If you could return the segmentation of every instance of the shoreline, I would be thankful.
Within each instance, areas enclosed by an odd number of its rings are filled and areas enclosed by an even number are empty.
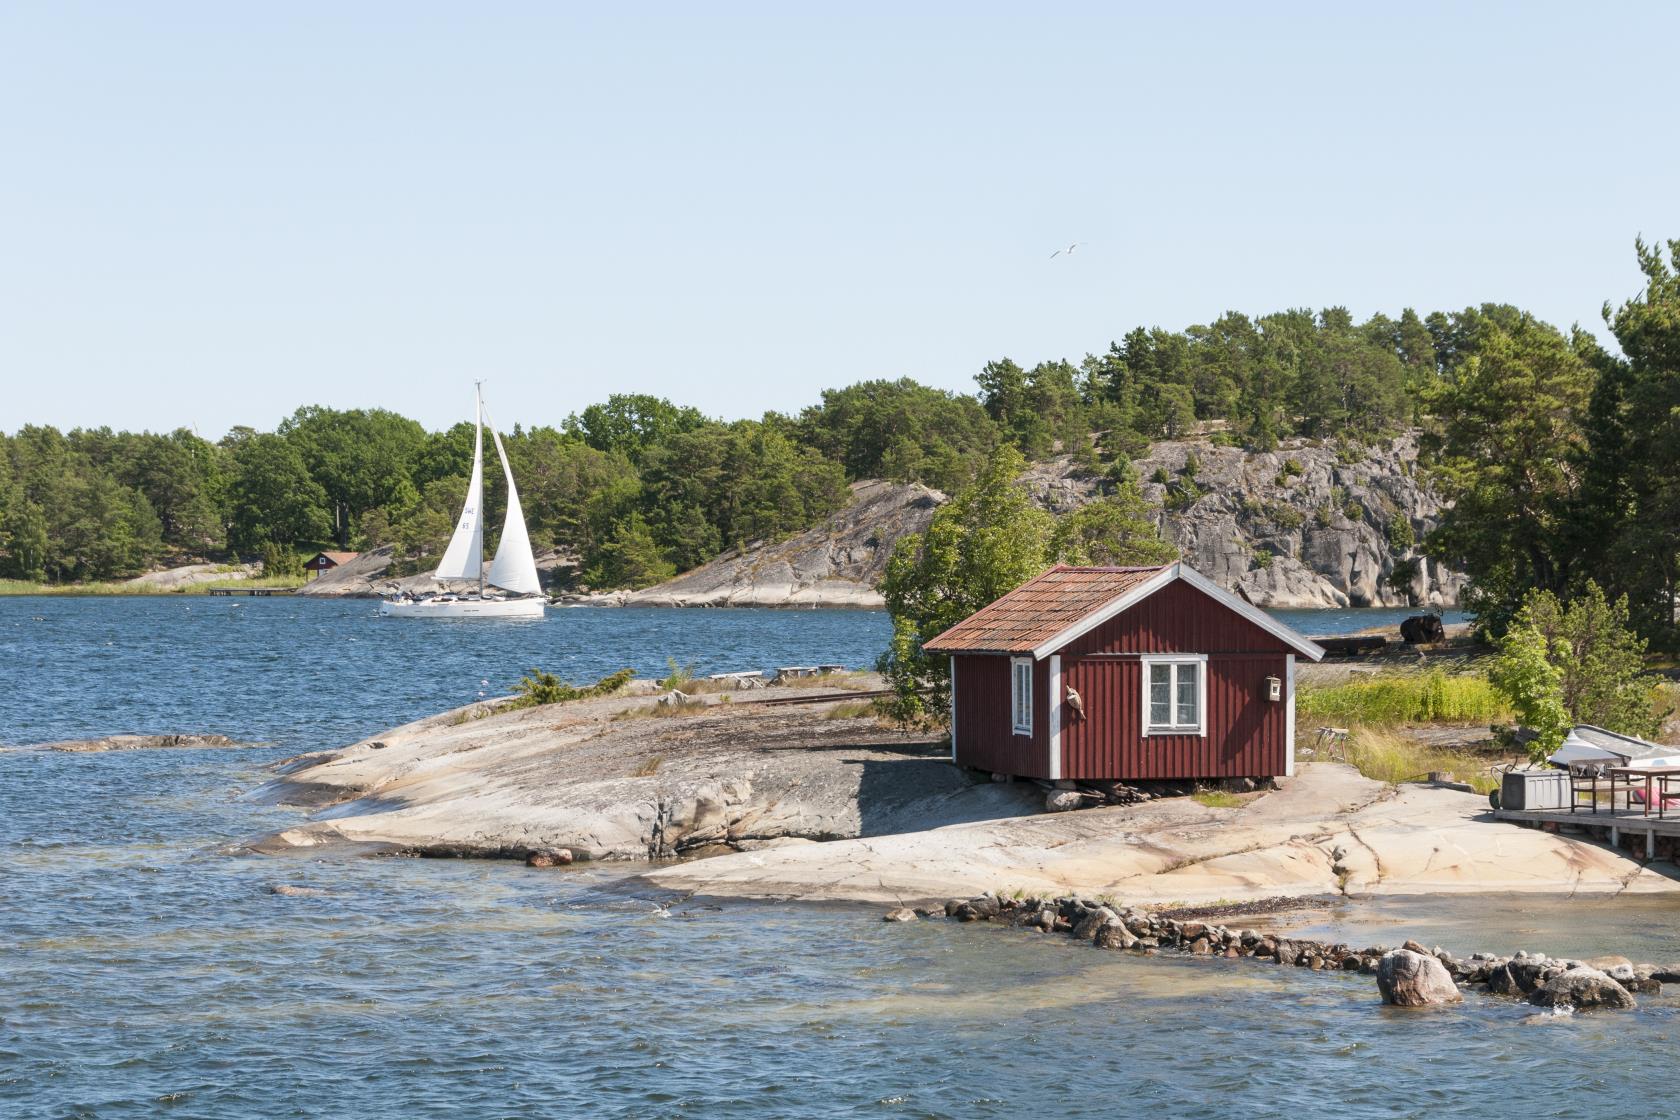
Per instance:
[[[568,848],[580,860],[635,861],[649,886],[706,896],[919,904],[984,893],[1106,894],[1151,906],[1251,905],[1272,898],[1551,893],[1680,895],[1680,867],[1640,863],[1596,841],[1494,821],[1484,797],[1447,788],[1377,783],[1344,764],[1310,763],[1275,791],[1241,795],[1235,807],[1181,796],[1049,814],[1039,784],[998,781],[950,766],[944,738],[914,737],[879,725],[863,702],[820,685],[709,693],[678,702],[646,692],[512,711],[492,701],[442,713],[342,748],[288,758],[252,797],[301,807],[312,814],[295,825],[244,844],[243,851],[274,852],[352,844],[418,854],[520,858],[541,850]]]

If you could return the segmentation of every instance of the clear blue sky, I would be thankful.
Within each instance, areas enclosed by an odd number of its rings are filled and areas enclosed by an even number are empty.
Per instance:
[[[499,423],[549,424],[612,391],[649,391],[730,418],[807,405],[824,387],[901,374],[965,392],[985,360],[1081,357],[1139,323],[1179,328],[1222,313],[1344,303],[1358,316],[1504,300],[1600,332],[1599,305],[1637,291],[1632,239],[1680,237],[1678,5],[1161,5],[797,4],[5,3],[0,15],[0,430],[30,422],[223,432],[234,423],[268,428],[301,403],[392,406],[436,428],[462,417],[482,376]],[[1068,241],[1090,242],[1069,258],[1046,259]]]

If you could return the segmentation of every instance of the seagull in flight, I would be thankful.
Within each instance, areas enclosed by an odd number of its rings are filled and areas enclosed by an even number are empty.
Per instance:
[[[1078,247],[1088,243],[1080,242],[1073,242],[1064,249],[1059,249],[1052,253],[1049,259],[1054,259],[1058,256],[1063,255],[1072,255]]]

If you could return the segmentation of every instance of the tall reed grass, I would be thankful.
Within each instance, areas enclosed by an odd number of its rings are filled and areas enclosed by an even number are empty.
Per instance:
[[[1470,784],[1477,792],[1485,794],[1498,786],[1500,778],[1494,767],[1502,760],[1493,756],[1438,748],[1419,743],[1393,731],[1360,727],[1353,732],[1347,745],[1347,759],[1363,775],[1374,780],[1391,783],[1423,780],[1431,772],[1440,771],[1452,774],[1456,780]]]
[[[1512,715],[1508,702],[1482,674],[1448,674],[1438,669],[1419,673],[1399,673],[1324,687],[1303,684],[1297,691],[1298,720],[1347,726],[1390,727],[1411,723],[1490,723],[1508,721]]]

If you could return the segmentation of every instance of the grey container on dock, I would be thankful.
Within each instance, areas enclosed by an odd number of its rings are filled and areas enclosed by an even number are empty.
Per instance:
[[[1571,776],[1567,770],[1547,769],[1543,770],[1512,770],[1503,775],[1500,794],[1500,808],[1513,810],[1561,809],[1569,807],[1571,796]]]

